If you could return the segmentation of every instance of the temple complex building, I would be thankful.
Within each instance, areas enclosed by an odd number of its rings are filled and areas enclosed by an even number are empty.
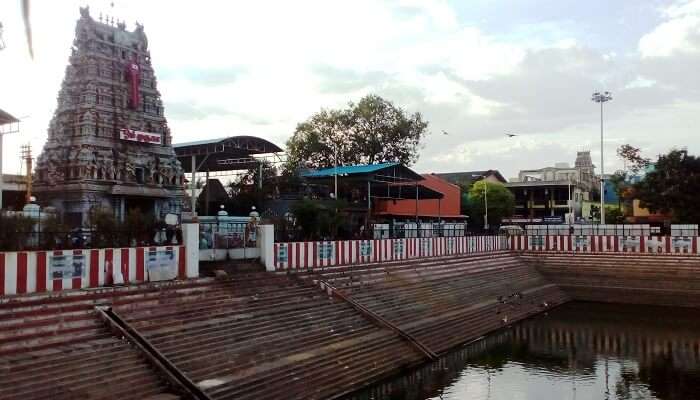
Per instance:
[[[167,124],[150,57],[147,38],[142,25],[137,23],[134,31],[127,31],[125,23],[93,18],[87,7],[81,8],[74,41],[62,85],[58,95],[58,104],[48,130],[48,139],[37,162],[34,189],[39,203],[57,208],[72,225],[86,224],[91,210],[98,209],[109,210],[121,220],[130,209],[137,209],[161,218],[168,213],[180,214],[182,206],[184,179],[183,171],[171,144],[171,134]]]

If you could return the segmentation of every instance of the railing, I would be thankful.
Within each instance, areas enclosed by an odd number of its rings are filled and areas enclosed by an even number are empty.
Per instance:
[[[60,250],[75,249],[148,246],[177,245],[182,243],[182,232],[180,228],[171,227],[140,232],[126,231],[99,231],[88,228],[81,228],[68,231],[43,231],[39,225],[29,231],[11,232],[0,228],[0,251]]]

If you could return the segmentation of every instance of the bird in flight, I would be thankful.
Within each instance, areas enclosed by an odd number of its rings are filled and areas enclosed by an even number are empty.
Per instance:
[[[444,130],[442,130],[442,133],[445,135],[449,135],[447,134],[449,133]]]
[[[505,135],[511,138],[517,136],[517,134],[507,134]]]

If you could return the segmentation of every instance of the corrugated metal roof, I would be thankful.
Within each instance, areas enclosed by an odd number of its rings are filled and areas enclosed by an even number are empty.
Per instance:
[[[399,165],[398,163],[383,163],[381,164],[369,164],[363,165],[341,166],[309,171],[301,174],[304,177],[313,177],[317,178],[322,177],[331,177],[337,175],[350,175],[365,174],[374,172]]]
[[[0,109],[0,125],[2,125],[10,123],[14,123],[19,122],[19,120],[10,114]]]

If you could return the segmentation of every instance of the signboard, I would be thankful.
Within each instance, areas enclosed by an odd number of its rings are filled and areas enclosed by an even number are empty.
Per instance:
[[[327,260],[332,258],[333,252],[333,244],[330,242],[321,242],[318,247],[318,255],[319,259],[323,260]]]
[[[278,252],[277,257],[279,263],[286,263],[288,260],[288,253],[287,244],[280,244],[278,248]]]
[[[162,144],[162,138],[161,134],[155,133],[151,133],[133,130],[124,128],[120,130],[120,139],[125,140],[138,142],[143,143],[151,144],[155,144],[159,145]]]
[[[76,278],[82,278],[85,270],[85,259],[84,255],[66,254],[68,255],[51,255],[49,258],[49,272],[52,280],[58,280]]]
[[[360,243],[360,255],[363,257],[367,257],[371,256],[372,252],[372,243],[370,242],[365,241]]]
[[[543,222],[548,223],[563,223],[563,217],[559,216],[547,216],[543,218]]]
[[[147,255],[146,268],[148,272],[149,280],[152,281],[171,280],[177,278],[177,266],[173,249],[167,249],[165,250],[149,250]]]

